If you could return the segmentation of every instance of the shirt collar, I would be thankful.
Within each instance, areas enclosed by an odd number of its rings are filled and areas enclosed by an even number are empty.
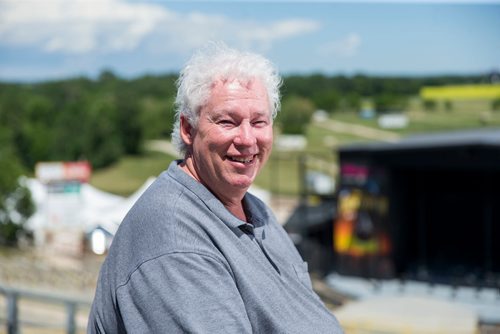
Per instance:
[[[238,219],[225,208],[221,201],[217,198],[202,184],[193,178],[180,168],[179,164],[183,161],[181,160],[175,160],[170,165],[166,173],[180,183],[193,193],[217,216],[228,226],[233,229],[239,228],[248,224]],[[257,198],[247,192],[243,199],[243,203],[248,221],[253,228],[262,227],[266,221],[264,215],[267,211],[262,203],[256,199]]]

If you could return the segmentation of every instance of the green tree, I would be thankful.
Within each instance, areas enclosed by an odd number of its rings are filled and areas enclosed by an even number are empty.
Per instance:
[[[157,98],[149,97],[142,99],[140,108],[141,110],[141,122],[143,126],[144,135],[145,139],[168,138],[172,132],[174,117],[174,96],[159,99]]]
[[[449,112],[453,110],[453,105],[452,101],[448,100],[446,100],[445,99],[444,104],[445,111],[448,111]]]
[[[25,232],[24,225],[26,221],[33,213],[35,208],[31,199],[31,195],[27,187],[18,181],[23,169],[10,144],[10,133],[8,129],[0,127],[0,228],[0,245],[9,246],[16,246],[21,233]]]
[[[144,138],[143,127],[141,121],[139,103],[139,96],[132,88],[123,86],[116,92],[115,101],[117,116],[117,128],[122,144],[125,153],[130,154],[139,154],[141,151]]]
[[[345,109],[353,111],[359,111],[361,108],[361,104],[362,100],[360,95],[356,92],[349,92],[342,98],[341,103],[343,109]]]
[[[315,105],[317,109],[321,109],[326,111],[330,113],[337,110],[339,106],[340,97],[336,91],[332,90],[322,91],[318,93],[313,95],[312,100]]]
[[[94,168],[99,168],[107,166],[118,160],[123,153],[123,149],[117,123],[117,113],[113,98],[108,94],[101,94],[91,98],[87,104],[87,112],[85,125],[82,131],[85,135],[85,140],[83,144],[83,154],[86,159],[89,160]]]
[[[282,132],[286,134],[304,134],[307,126],[310,121],[311,117],[314,112],[314,104],[308,99],[297,96],[289,96],[283,100],[282,107],[278,115],[277,122],[280,124]]]
[[[437,105],[435,100],[425,100],[422,102],[423,108],[424,110],[429,111],[435,111]]]
[[[405,97],[399,95],[384,93],[383,94],[375,96],[374,100],[375,110],[378,112],[403,111],[406,108],[407,100]]]
[[[500,111],[500,98],[498,98],[492,101],[492,110],[496,111]]]

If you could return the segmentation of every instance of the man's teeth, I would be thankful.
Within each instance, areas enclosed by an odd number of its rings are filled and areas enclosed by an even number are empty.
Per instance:
[[[244,158],[230,157],[230,160],[243,163],[248,163],[252,161],[253,160],[253,156],[251,157]]]

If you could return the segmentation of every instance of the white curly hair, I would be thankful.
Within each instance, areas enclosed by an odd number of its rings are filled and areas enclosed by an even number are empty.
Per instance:
[[[180,136],[180,119],[183,115],[193,127],[197,126],[199,111],[209,97],[212,85],[216,81],[236,78],[240,81],[245,82],[257,78],[262,82],[267,91],[272,119],[275,118],[280,108],[280,94],[279,90],[282,84],[282,80],[275,67],[269,60],[258,54],[236,50],[222,43],[211,43],[205,47],[197,51],[186,64],[177,81],[177,94],[175,102],[175,125],[171,136],[173,143],[181,155],[185,156],[188,148]]]

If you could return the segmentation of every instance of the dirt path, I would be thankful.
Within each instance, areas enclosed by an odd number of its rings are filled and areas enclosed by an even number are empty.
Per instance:
[[[159,152],[166,153],[175,157],[179,157],[179,154],[174,146],[170,141],[166,140],[151,140],[146,143],[146,149],[153,151],[157,151]]]
[[[400,135],[391,131],[381,130],[366,126],[357,124],[354,124],[332,120],[332,119],[314,123],[314,125],[331,131],[339,133],[343,133],[353,135],[369,139],[391,142],[397,141],[400,137]]]

